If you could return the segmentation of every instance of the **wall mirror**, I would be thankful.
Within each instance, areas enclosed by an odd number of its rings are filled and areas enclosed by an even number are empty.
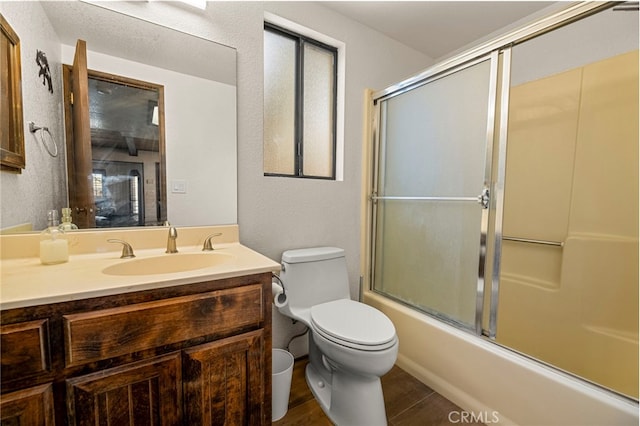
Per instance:
[[[77,39],[85,41],[87,69],[94,73],[119,76],[163,87],[164,102],[164,162],[167,166],[162,170],[162,157],[158,162],[158,175],[152,162],[132,161],[143,164],[127,169],[128,174],[141,176],[129,180],[128,209],[154,218],[149,220],[137,218],[119,221],[119,226],[156,225],[167,219],[173,226],[200,226],[237,223],[236,80],[236,50],[209,40],[124,14],[99,5],[82,2],[45,2],[4,3],[2,13],[10,19],[25,20],[41,15],[59,41],[49,60],[50,67],[60,67],[58,87],[51,96],[59,98],[52,109],[60,109],[64,101],[62,67],[73,63]],[[22,182],[15,183],[3,173],[2,211],[0,228],[6,229],[25,221],[24,212],[33,211],[34,200],[42,198],[38,193],[20,189]],[[27,218],[34,231],[46,226],[41,220],[49,209],[59,209],[72,203],[74,194],[70,194],[66,168],[70,166],[68,159],[60,171],[48,171],[47,178],[54,176],[65,188],[56,198],[34,212],[34,217]],[[67,114],[40,112],[32,114],[25,108],[25,122],[49,121],[49,128],[58,128],[58,146],[64,148]],[[47,35],[39,25],[29,25],[30,34],[25,38],[26,49],[37,50]],[[96,160],[91,166],[90,179],[109,176],[109,170],[119,169],[116,159],[112,168]],[[25,86],[23,96],[30,99],[39,96],[35,87]],[[153,100],[148,98],[145,114],[153,118]],[[100,131],[92,126],[91,132],[94,148]],[[110,221],[105,215],[98,215],[97,227]],[[136,206],[136,198],[145,200],[144,213]],[[170,5],[147,3],[145,7],[170,7]],[[102,212],[108,211],[108,202],[100,206]],[[154,169],[140,174],[140,167]],[[166,204],[166,212],[158,211],[158,207]],[[31,168],[41,170],[45,166],[39,165]],[[129,185],[135,180],[139,185]]]

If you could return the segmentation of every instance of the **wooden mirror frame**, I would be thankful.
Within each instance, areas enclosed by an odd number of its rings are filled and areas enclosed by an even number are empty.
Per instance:
[[[1,144],[0,155],[0,165],[2,169],[19,173],[26,167],[24,136],[21,74],[20,41],[18,36],[5,19],[0,13],[0,23],[1,35],[0,42],[2,54],[0,56],[1,99],[0,104],[0,140]]]

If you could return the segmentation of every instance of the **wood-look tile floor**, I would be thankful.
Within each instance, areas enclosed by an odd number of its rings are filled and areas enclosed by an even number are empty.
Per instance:
[[[383,389],[388,426],[439,426],[459,424],[459,413],[463,410],[428,387],[395,365],[381,380]],[[315,400],[306,383],[304,368],[308,362],[307,357],[295,361],[289,401],[289,408],[287,414],[272,425],[281,426],[328,426],[333,425]],[[481,425],[481,423],[465,423],[465,425]],[[451,416],[452,422],[449,418],[450,412],[456,412]]]

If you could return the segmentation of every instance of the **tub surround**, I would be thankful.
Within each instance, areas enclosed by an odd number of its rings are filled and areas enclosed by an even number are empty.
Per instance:
[[[477,415],[497,415],[498,419],[495,424],[514,425],[638,425],[638,403],[610,393],[597,387],[546,366],[531,362],[528,358],[455,328],[367,290],[364,294],[364,301],[385,313],[395,324],[401,344],[398,356],[397,365],[460,407]]]
[[[42,265],[38,257],[39,233],[18,235],[0,236],[2,262],[0,296],[0,306],[2,310],[36,305],[62,302],[83,298],[96,297],[179,285],[208,280],[215,280],[265,272],[279,271],[279,264],[238,243],[238,225],[225,226],[193,227],[178,228],[178,254],[165,254],[168,228],[132,229],[101,231],[81,231],[68,233],[70,254],[68,263],[53,265]],[[120,258],[121,244],[107,243],[108,239],[122,239],[132,245],[137,259],[159,256],[176,256],[188,253],[200,253],[206,236],[219,232],[223,234],[213,239],[214,252],[229,256],[228,260],[215,266],[182,272],[146,275],[108,275],[103,273],[102,269],[130,260]]]

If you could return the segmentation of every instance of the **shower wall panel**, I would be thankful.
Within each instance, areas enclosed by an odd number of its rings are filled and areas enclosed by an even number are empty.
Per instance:
[[[638,398],[638,50],[515,87],[511,89],[504,219],[504,235],[562,242],[563,247],[505,241],[503,245],[497,335],[498,342],[627,395]]]

